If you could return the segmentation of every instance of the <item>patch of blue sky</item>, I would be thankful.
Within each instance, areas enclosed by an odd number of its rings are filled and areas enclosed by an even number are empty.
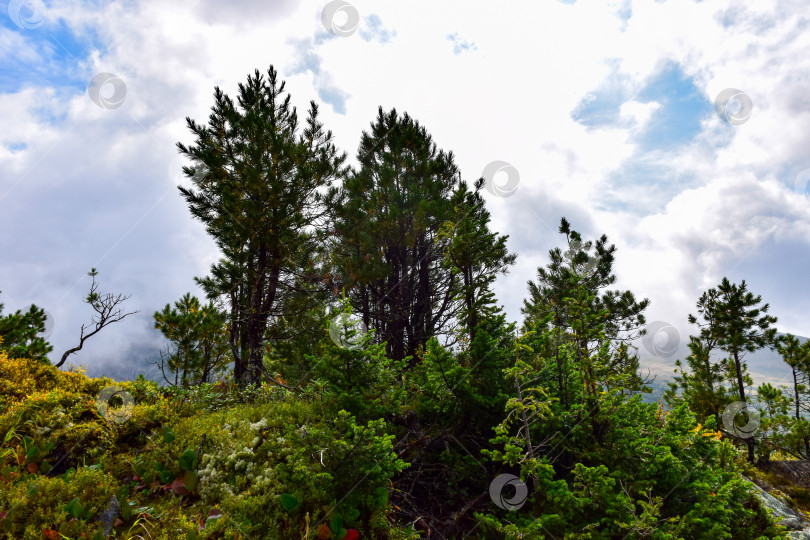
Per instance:
[[[747,27],[746,30],[751,32],[756,35],[764,34],[766,31],[774,28],[777,22],[776,17],[765,17],[753,10],[743,2],[738,3],[732,3],[729,7],[722,11],[718,11],[714,17],[724,28],[729,29],[735,27]]]
[[[670,154],[663,152],[652,154],[644,154],[638,153],[626,160],[620,167],[607,178],[610,189],[599,201],[600,208],[604,210],[626,212],[633,215],[641,216],[660,211],[679,193],[686,189],[696,187],[701,183],[698,177],[674,173],[668,158]]]
[[[25,150],[27,148],[27,144],[23,142],[11,142],[13,143],[8,143],[4,146],[13,153]]]
[[[360,29],[360,35],[363,40],[368,42],[372,41],[376,41],[383,44],[391,42],[396,37],[397,33],[385,27],[379,15],[373,13],[366,17],[365,18],[365,23]]]
[[[332,79],[328,72],[322,68],[322,59],[315,46],[322,42],[320,37],[312,38],[293,39],[289,41],[294,45],[296,52],[286,71],[292,75],[303,74],[309,72],[314,76],[314,84],[319,97],[325,103],[331,105],[336,113],[346,115],[346,102],[350,95],[332,83]],[[326,33],[327,37],[333,35]]]
[[[474,42],[470,42],[466,40],[461,38],[457,32],[447,35],[446,38],[454,44],[453,51],[454,55],[459,55],[464,52],[473,52],[477,50],[477,46]]]
[[[319,98],[328,104],[332,106],[334,111],[339,114],[344,115],[346,114],[346,100],[350,97],[347,93],[331,84],[318,84],[317,90]]]
[[[643,130],[635,134],[632,140],[638,148],[608,180],[612,193],[601,201],[605,209],[641,215],[662,209],[677,193],[697,183],[699,179],[674,177],[667,156],[674,156],[678,148],[690,143],[702,132],[701,122],[709,115],[715,114],[713,106],[706,95],[696,87],[691,77],[686,76],[677,64],[671,63],[664,65],[637,91],[633,91],[628,79],[618,72],[618,65],[614,63],[612,72],[601,86],[582,101],[572,114],[572,118],[589,128],[617,126],[626,128],[626,120],[620,117],[621,104],[630,101],[645,103],[658,102],[658,108],[653,111]]]
[[[603,89],[589,95],[576,107],[571,116],[574,120],[588,128],[596,128],[608,126],[615,124],[619,121],[620,106],[624,103],[625,98],[621,93],[614,90],[606,91]]]
[[[653,112],[644,130],[639,136],[640,151],[667,150],[690,142],[702,131],[701,121],[714,112],[713,104],[708,100],[707,96],[696,87],[692,78],[685,75],[677,64],[669,63],[650,80],[635,98],[639,103],[656,102],[661,106]]]
[[[626,0],[616,11],[616,15],[621,22],[620,28],[623,33],[627,29],[630,20],[632,16],[632,0]]]
[[[595,91],[588,94],[575,108],[571,115],[574,120],[588,128],[596,128],[608,126],[615,124],[620,121],[620,106],[630,98],[629,85],[629,77],[620,73],[618,60],[614,59],[607,62],[611,70],[609,75],[601,85]]]
[[[777,174],[777,178],[781,181],[791,190],[806,197],[810,201],[810,159],[806,159],[798,162],[788,164]]]
[[[85,72],[85,63],[93,51],[98,51],[102,54],[106,51],[94,29],[83,29],[80,37],[61,20],[51,20],[46,18],[41,25],[34,28],[19,28],[4,9],[0,11],[0,32],[17,32],[24,42],[26,50],[20,49],[7,51],[0,60],[0,93],[13,93],[30,86],[54,88],[59,92],[84,92],[92,75]],[[35,54],[37,59],[29,58]]]
[[[628,0],[618,8],[617,12],[617,16],[623,21],[628,21],[632,16],[632,2]]]
[[[607,127],[621,124],[620,110],[623,103],[634,100],[643,103],[657,102],[659,106],[652,114],[644,130],[638,134],[637,142],[641,151],[660,150],[667,150],[689,142],[701,132],[701,120],[714,113],[713,105],[707,98],[694,84],[693,79],[685,75],[678,65],[669,63],[660,70],[637,93],[632,93],[626,78],[617,72],[617,67],[614,63],[613,71],[600,88],[585,97],[572,113],[573,119],[589,128]]]

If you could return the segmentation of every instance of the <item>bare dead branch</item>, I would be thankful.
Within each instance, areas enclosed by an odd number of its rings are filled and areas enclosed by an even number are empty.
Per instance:
[[[113,323],[118,322],[130,315],[138,313],[140,311],[125,312],[121,306],[132,295],[114,295],[110,293],[101,294],[97,293],[98,284],[95,279],[98,273],[93,267],[88,274],[92,279],[90,291],[85,300],[93,309],[95,313],[92,317],[89,325],[82,324],[80,331],[79,341],[78,345],[65,351],[60,360],[56,365],[57,368],[62,366],[69,356],[81,350],[86,340],[95,335],[105,327]]]

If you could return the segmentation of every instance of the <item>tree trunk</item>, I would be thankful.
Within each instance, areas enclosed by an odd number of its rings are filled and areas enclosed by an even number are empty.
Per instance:
[[[390,320],[387,326],[387,338],[390,357],[395,361],[399,361],[405,358],[405,318],[406,314],[405,305],[405,263],[402,248],[393,248],[392,272],[388,286],[389,293],[388,298]]]
[[[795,367],[792,367],[792,373],[794,381],[794,387],[795,409],[795,417],[798,421],[800,418],[800,398],[798,388],[798,383],[796,369]],[[801,443],[797,441],[797,453],[801,455]],[[808,441],[805,437],[805,446],[807,446]],[[806,453],[807,458],[810,458]]]
[[[557,338],[555,350],[555,359],[557,367],[558,385],[560,393],[561,403],[565,411],[569,410],[567,396],[567,388],[564,387],[564,373],[562,359],[560,355],[561,323],[555,308],[555,321],[557,324]]]
[[[424,346],[431,335],[431,321],[432,317],[431,302],[431,292],[429,267],[430,261],[428,260],[429,250],[424,233],[420,238],[417,244],[418,248],[416,252],[418,257],[414,262],[418,267],[417,291],[416,308],[415,312],[416,318],[414,325],[415,333],[412,348],[417,349]]]
[[[741,362],[739,358],[739,353],[735,350],[733,353],[735,362],[736,372],[739,392],[740,400],[746,404],[746,411],[747,409],[747,404],[744,385]],[[748,450],[748,461],[753,464],[755,460],[755,444],[753,435],[745,439]]]
[[[476,332],[476,328],[478,324],[478,314],[475,308],[475,298],[472,283],[472,266],[465,266],[461,271],[463,282],[465,300],[464,300],[467,313],[467,321],[466,321],[471,345],[474,340]]]

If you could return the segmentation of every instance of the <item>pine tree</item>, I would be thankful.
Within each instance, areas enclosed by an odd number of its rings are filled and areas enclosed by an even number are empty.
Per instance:
[[[669,383],[669,387],[664,396],[665,400],[671,405],[684,400],[700,420],[712,417],[718,425],[720,421],[720,412],[725,404],[729,401],[727,390],[722,384],[725,379],[723,371],[723,364],[711,360],[712,346],[699,336],[690,336],[689,350],[691,354],[685,359],[688,367],[684,366],[681,360],[676,360],[676,370],[679,374],[674,377],[675,382]]]
[[[603,235],[596,241],[583,242],[580,234],[571,228],[570,223],[563,217],[560,222],[559,233],[565,235],[567,249],[555,248],[549,251],[550,263],[537,269],[537,282],[528,281],[529,297],[523,301],[524,331],[535,330],[542,333],[543,328],[537,328],[538,323],[545,320],[555,330],[556,336],[553,353],[556,365],[558,395],[564,408],[568,409],[571,404],[571,390],[568,385],[565,355],[560,354],[562,347],[573,341],[577,349],[577,363],[589,359],[591,352],[600,351],[607,345],[615,359],[608,363],[600,382],[605,383],[608,376],[632,375],[628,386],[640,389],[641,380],[635,374],[638,363],[627,352],[627,344],[643,333],[644,317],[643,312],[649,304],[649,299],[637,301],[631,291],[604,290],[617,280],[612,270],[616,246],[608,244],[607,236]],[[593,377],[587,383],[591,393],[597,386],[597,381]]]
[[[499,313],[491,286],[499,274],[506,274],[510,266],[515,264],[516,254],[510,254],[506,246],[508,236],[489,231],[490,214],[480,193],[485,180],[481,178],[474,183],[474,190],[470,190],[466,183],[461,182],[451,198],[454,211],[454,219],[444,223],[439,238],[448,238],[449,244],[445,252],[447,262],[460,280],[457,290],[457,300],[461,302],[460,316],[461,324],[468,334],[470,344],[474,341],[478,326],[482,319],[496,317]]]
[[[688,321],[700,327],[700,338],[709,352],[715,348],[729,355],[723,359],[723,374],[725,379],[730,382],[732,392],[744,403],[748,404],[746,397],[746,387],[751,381],[744,358],[747,353],[766,347],[772,348],[776,347],[776,329],[771,326],[777,322],[777,317],[768,316],[769,304],[760,305],[762,296],[754,296],[748,289],[744,279],[740,285],[733,284],[725,276],[718,287],[710,289],[703,294],[698,301],[697,306],[702,322],[696,316],[689,314]],[[753,463],[754,459],[755,441],[753,436],[745,439],[748,450],[748,460]]]
[[[184,387],[195,386],[203,382],[212,382],[215,376],[223,372],[231,360],[227,339],[227,314],[216,307],[213,302],[202,305],[198,299],[187,292],[173,307],[167,303],[163,310],[154,313],[155,326],[171,343],[157,364],[166,382]],[[173,381],[167,376],[167,372],[174,375]]]
[[[265,78],[258,70],[240,85],[236,102],[217,87],[214,93],[215,104],[206,126],[187,118],[187,126],[196,138],[194,145],[177,144],[179,151],[192,160],[196,168],[184,167],[184,173],[194,183],[192,188],[179,187],[194,217],[202,221],[222,252],[223,258],[211,267],[211,275],[198,281],[210,299],[224,297],[229,305],[231,330],[229,342],[234,359],[234,374],[240,385],[259,384],[268,326],[272,317],[281,316],[282,298],[286,292],[301,288],[301,284],[317,282],[320,278],[314,270],[313,258],[322,243],[326,213],[321,191],[344,172],[345,155],[338,153],[332,141],[332,132],[325,132],[318,118],[317,104],[311,102],[305,128],[300,131],[296,112],[275,69],[271,65]]]
[[[24,314],[20,309],[3,317],[2,312],[4,306],[0,303],[0,348],[6,350],[9,358],[29,358],[48,363],[47,354],[53,350],[53,346],[38,334],[45,332],[47,317],[43,309],[32,304]]]
[[[800,342],[793,334],[788,334],[781,339],[777,349],[787,364],[791,367],[793,380],[793,396],[794,416],[798,427],[802,424],[803,414],[810,413],[810,341]],[[799,455],[804,454],[804,459],[810,459],[810,436],[803,435],[798,438],[796,450]],[[803,449],[798,445],[803,442]]]
[[[347,291],[353,309],[387,346],[387,355],[396,361],[415,356],[432,336],[447,333],[449,323],[459,310],[453,301],[458,275],[443,264],[446,241],[439,240],[441,224],[454,218],[450,197],[459,182],[459,173],[452,153],[439,150],[425,128],[407,114],[399,115],[395,109],[385,114],[381,107],[369,133],[363,133],[357,155],[359,169],[350,174],[340,190],[331,193],[336,210],[334,228],[337,236],[333,248],[336,283]]]

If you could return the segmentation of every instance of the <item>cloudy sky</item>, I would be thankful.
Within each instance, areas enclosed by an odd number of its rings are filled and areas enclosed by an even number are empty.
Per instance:
[[[132,375],[163,343],[152,327],[152,314],[187,291],[199,294],[192,277],[204,275],[219,255],[199,223],[193,221],[175,186],[182,181],[175,142],[192,142],[184,117],[205,121],[216,85],[231,95],[251,71],[276,66],[300,110],[312,99],[322,104],[322,119],[351,158],[380,105],[408,113],[426,126],[440,147],[454,152],[464,179],[471,181],[497,168],[488,198],[495,228],[506,235],[519,260],[509,275],[498,280],[496,291],[511,320],[518,320],[527,282],[562,238],[555,230],[563,214],[588,239],[605,233],[617,247],[617,285],[652,300],[647,319],[673,325],[681,334],[681,354],[690,329],[686,319],[701,292],[727,277],[745,281],[770,304],[780,331],[809,335],[810,199],[810,1],[541,0],[503,3],[488,2],[233,0],[95,2],[0,0],[0,300],[9,312],[35,303],[51,313],[55,360],[77,340],[79,328],[92,314],[85,303],[91,266],[99,269],[100,291],[133,294],[127,305],[141,312],[91,339],[73,361],[87,365],[89,374]]]

